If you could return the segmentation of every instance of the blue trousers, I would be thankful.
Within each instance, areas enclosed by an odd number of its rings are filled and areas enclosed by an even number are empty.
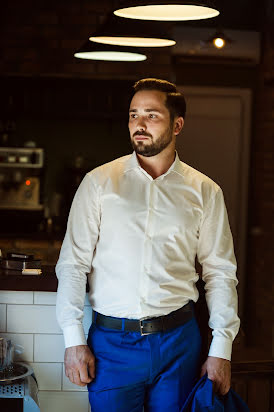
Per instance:
[[[194,316],[190,321],[179,327],[168,331],[142,336],[137,332],[129,332],[113,330],[92,324],[89,331],[88,344],[94,354],[96,361],[96,376],[93,382],[88,385],[90,403],[92,412],[145,412],[179,412],[197,380],[199,376],[200,360],[201,338],[198,326]]]

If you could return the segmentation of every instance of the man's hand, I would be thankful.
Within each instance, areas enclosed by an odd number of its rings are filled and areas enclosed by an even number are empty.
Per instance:
[[[80,345],[66,348],[64,361],[65,365],[65,373],[71,382],[75,384],[80,386],[84,386],[92,381],[95,377],[95,360],[94,356],[87,345]]]
[[[209,378],[213,383],[213,391],[219,394],[224,395],[229,391],[231,383],[231,366],[230,361],[221,358],[213,357],[209,356],[206,361],[202,366],[201,371],[201,377],[207,372]]]

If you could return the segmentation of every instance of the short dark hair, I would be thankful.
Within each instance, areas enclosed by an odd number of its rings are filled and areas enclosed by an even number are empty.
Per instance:
[[[155,90],[160,91],[166,93],[166,100],[165,104],[169,111],[171,120],[174,120],[175,116],[177,116],[185,118],[186,108],[186,104],[184,96],[182,93],[177,92],[177,88],[175,84],[165,80],[153,78],[146,78],[138,81],[133,85],[134,93],[137,93],[138,91],[147,90]]]

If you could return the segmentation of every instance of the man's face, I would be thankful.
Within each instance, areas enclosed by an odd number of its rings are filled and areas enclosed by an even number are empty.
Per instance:
[[[155,90],[144,90],[136,93],[133,97],[130,105],[129,114],[129,120],[128,124],[132,146],[136,153],[148,157],[155,156],[167,147],[171,143],[174,136],[173,129],[173,121],[171,124],[169,111],[165,104],[166,98],[166,94],[163,92]]]

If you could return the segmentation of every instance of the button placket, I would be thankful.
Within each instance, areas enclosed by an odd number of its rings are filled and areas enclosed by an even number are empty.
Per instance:
[[[141,287],[141,303],[145,303],[149,290],[149,276],[151,269],[152,255],[153,239],[155,228],[155,208],[156,196],[155,183],[153,180],[150,184],[149,193],[148,205],[147,216],[147,221],[145,233],[144,244],[143,273]]]
[[[148,217],[146,231],[146,248],[149,253],[147,256],[147,261],[143,263],[145,263],[145,267],[149,270],[151,267],[151,260],[152,246],[154,231],[154,225],[155,215],[154,211],[155,205],[155,197],[156,193],[155,188],[155,181],[152,181],[150,185],[150,192],[148,210]]]

